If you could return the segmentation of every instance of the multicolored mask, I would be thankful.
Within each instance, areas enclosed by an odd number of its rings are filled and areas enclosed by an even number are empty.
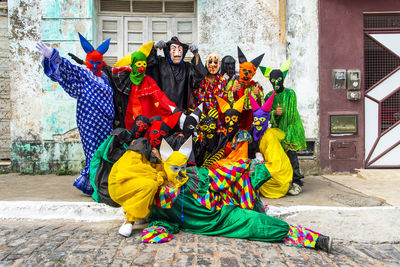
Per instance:
[[[239,82],[244,84],[248,84],[256,73],[257,68],[261,62],[263,58],[264,54],[261,55],[257,57],[250,62],[249,63],[240,48],[238,47],[239,68]]]
[[[188,45],[180,42],[178,38],[175,36],[171,38],[171,40],[167,42],[165,47],[163,48],[165,56],[166,57],[167,57],[170,63],[177,64],[181,64],[188,50]]]
[[[180,147],[179,151],[174,151],[163,138],[160,148],[160,154],[163,161],[164,170],[167,175],[167,180],[171,182],[175,185],[175,188],[178,188],[185,184],[188,179],[186,172],[186,167],[187,161],[192,151],[192,138],[188,138],[184,144]]]
[[[219,55],[215,53],[212,53],[208,55],[206,61],[206,67],[208,71],[209,74],[213,74],[213,75],[217,74],[220,68],[221,64],[220,56]]]
[[[109,47],[111,37],[105,41],[95,50],[93,46],[89,43],[85,37],[83,37],[78,31],[78,33],[80,40],[81,45],[83,49],[86,53],[86,58],[85,62],[88,69],[96,76],[102,76],[102,74],[101,69],[104,63],[103,62],[103,56],[107,51]]]
[[[177,113],[173,114],[166,118],[161,119],[161,116],[154,117],[150,119],[151,125],[149,131],[149,139],[152,146],[158,149],[160,146],[162,138],[166,138],[171,130],[176,125],[178,120],[181,115],[181,111]]]
[[[202,115],[203,109],[203,103],[201,103],[191,114],[187,115],[186,116],[183,112],[180,118],[180,128],[185,138],[187,138],[192,135],[197,136],[197,132],[196,128],[199,123],[200,116]]]
[[[223,57],[221,63],[221,70],[220,72],[223,76],[225,73],[228,74],[230,78],[231,77],[235,74],[235,65],[236,61],[232,56],[226,55],[228,56]]]
[[[216,97],[221,111],[224,115],[225,119],[225,125],[227,129],[227,135],[228,141],[232,141],[233,138],[239,130],[240,116],[242,112],[245,98],[245,94],[237,101],[235,103],[232,108],[230,106],[228,102],[227,102],[223,99],[217,96]]]
[[[201,116],[200,123],[200,128],[203,135],[206,143],[216,138],[218,127],[217,128],[218,118],[218,112],[215,108],[211,108],[213,109],[210,109],[207,115],[203,113]]]
[[[120,59],[113,67],[131,66],[132,71],[130,74],[130,79],[135,85],[139,85],[142,81],[145,75],[145,74],[147,67],[147,58],[153,46],[154,42],[153,41],[143,45],[139,50],[133,53],[127,55]]]
[[[262,137],[267,129],[270,117],[270,112],[275,94],[275,90],[272,94],[264,104],[261,108],[257,102],[252,96],[249,92],[249,97],[253,113],[253,124],[255,127],[253,131],[253,135],[254,141],[258,142]]]
[[[282,92],[284,89],[284,81],[287,75],[288,71],[290,67],[290,59],[289,59],[279,68],[281,69],[274,69],[261,66],[259,67],[265,77],[269,79],[272,85],[274,90],[278,93]]]
[[[136,139],[143,137],[145,137],[146,134],[151,124],[149,118],[143,115],[140,115],[136,117],[135,121],[134,121],[130,132],[131,132],[133,138]]]

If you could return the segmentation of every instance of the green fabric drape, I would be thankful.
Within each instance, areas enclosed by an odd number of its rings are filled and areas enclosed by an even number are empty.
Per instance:
[[[212,210],[208,209],[195,199],[190,191],[192,190],[199,194],[205,194],[209,186],[207,169],[199,168],[190,173],[190,167],[187,174],[191,177],[186,185],[183,186],[178,197],[174,201],[170,209],[164,209],[154,205],[148,218],[149,226],[163,226],[172,234],[179,232],[179,230],[197,234],[222,236],[234,238],[240,238],[263,241],[282,241],[286,236],[289,230],[289,226],[285,221],[269,216],[262,212],[258,212],[253,210],[242,209],[239,207],[231,205],[224,206],[219,210]],[[264,164],[256,164],[252,174],[252,184],[257,189],[261,184],[267,180],[264,176],[270,176]],[[180,220],[183,214],[184,220]]]
[[[293,89],[286,88],[281,92],[275,94],[273,103],[270,115],[271,115],[270,120],[273,128],[278,128],[285,132],[286,134],[285,138],[281,141],[283,147],[286,151],[290,150],[294,151],[305,150],[306,148],[306,142],[304,130],[302,122],[299,113],[297,109],[297,98]],[[278,104],[283,110],[282,114],[279,116],[275,114]],[[271,95],[273,91],[270,91],[264,99],[268,99]]]
[[[221,210],[212,211],[201,205],[192,195],[186,185],[181,191],[179,197],[174,202],[171,209],[162,209],[153,205],[149,218],[149,227],[154,226],[162,226],[168,229],[169,233],[173,234],[179,232],[179,230],[196,234],[211,235],[215,235],[234,238],[241,238],[262,241],[282,241],[286,236],[289,230],[289,225],[284,221],[256,211],[242,209],[235,206],[223,206]],[[181,221],[182,209],[182,200],[183,202],[183,209],[184,221]]]

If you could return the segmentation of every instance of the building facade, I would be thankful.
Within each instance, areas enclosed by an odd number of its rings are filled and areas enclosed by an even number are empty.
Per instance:
[[[203,61],[209,53],[216,52],[222,56],[231,55],[237,58],[237,45],[241,48],[249,60],[265,52],[261,66],[278,67],[289,57],[293,61],[284,85],[296,91],[298,105],[308,141],[308,150],[299,154],[303,171],[309,174],[325,171],[351,171],[356,168],[369,167],[376,158],[373,154],[385,149],[380,147],[379,139],[383,132],[390,132],[398,123],[395,115],[384,122],[386,130],[373,128],[376,133],[371,134],[363,129],[367,124],[364,111],[375,105],[376,110],[376,97],[367,95],[364,64],[364,36],[370,36],[363,23],[366,12],[391,12],[396,15],[400,8],[398,1],[388,1],[378,5],[371,0],[346,2],[338,0],[277,0],[267,1],[158,0],[67,0],[10,0],[8,4],[9,71],[10,104],[9,135],[10,157],[13,170],[21,172],[54,171],[60,168],[80,170],[84,159],[75,120],[75,100],[70,98],[57,83],[52,82],[44,74],[40,63],[41,58],[35,50],[35,44],[40,40],[55,46],[64,57],[70,52],[82,58],[86,55],[80,46],[77,32],[83,34],[95,47],[107,38],[111,38],[110,48],[105,57],[105,61],[111,64],[124,55],[137,49],[140,45],[149,41],[168,40],[175,34],[184,42],[197,44]],[[254,79],[262,84],[266,93],[272,89],[268,81],[258,71]],[[385,77],[399,66],[395,55],[390,70]],[[392,97],[394,88],[386,97],[398,106],[398,98]],[[368,84],[372,93],[376,81]],[[344,87],[342,77],[348,78]],[[364,142],[371,137],[376,141]],[[375,70],[372,62],[368,68]],[[396,142],[389,146],[396,149]],[[393,112],[387,108],[383,113]],[[379,111],[376,116],[382,119]]]
[[[388,0],[379,2],[358,0],[354,1],[334,0],[330,1],[319,0],[319,79],[321,164],[321,168],[325,171],[352,171],[356,168],[400,168],[400,163],[400,6],[400,2]]]

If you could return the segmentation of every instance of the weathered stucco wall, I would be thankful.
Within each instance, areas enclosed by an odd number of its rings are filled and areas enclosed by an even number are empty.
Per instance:
[[[318,138],[318,42],[318,0],[288,0],[286,4],[286,28],[281,24],[280,9],[285,8],[284,1],[259,1],[255,0],[245,1],[233,1],[223,0],[219,1],[205,0],[198,0],[198,39],[201,55],[203,59],[211,52],[219,53],[221,57],[232,54],[237,60],[237,45],[241,48],[249,61],[261,54],[265,53],[261,66],[278,67],[290,57],[292,62],[289,74],[286,80],[286,86],[295,90],[298,96],[298,106],[303,120],[307,138]],[[270,83],[258,70],[254,79],[263,85],[265,92],[272,90]],[[287,43],[283,39],[281,35],[286,35]]]
[[[298,98],[298,107],[305,130],[307,139],[316,141],[315,146],[315,157],[304,164],[307,173],[318,173],[319,143],[318,59],[318,0],[311,0],[259,1],[255,0],[243,1],[233,1],[223,0],[219,1],[205,0],[198,0],[198,40],[201,55],[203,59],[211,52],[217,52],[222,57],[229,54],[237,59],[237,45],[241,48],[249,61],[260,54],[266,53],[260,65],[277,68],[288,58],[291,58],[291,67],[284,85],[295,90]],[[262,84],[265,93],[272,90],[270,83],[258,70],[254,79]],[[286,21],[284,17],[286,13]]]
[[[11,97],[12,111],[11,126],[12,146],[11,155],[14,170],[32,172],[39,170],[53,171],[60,167],[79,170],[84,157],[76,130],[75,111],[75,100],[69,97],[58,84],[53,82],[44,75],[40,62],[41,58],[36,52],[35,45],[40,39],[49,44],[54,44],[64,57],[69,51],[83,58],[85,55],[79,44],[77,32],[82,32],[92,43],[96,29],[95,0],[44,0],[40,1],[26,0],[9,0],[11,71]],[[298,107],[304,123],[307,138],[319,140],[318,121],[318,5],[317,0],[274,0],[270,1],[254,0],[242,1],[214,0],[197,0],[198,20],[198,42],[203,60],[210,52],[218,52],[222,57],[229,54],[237,58],[237,46],[239,45],[249,61],[265,52],[261,65],[278,68],[289,56],[292,60],[292,65],[285,85],[296,90],[298,97]],[[262,84],[266,93],[272,89],[268,80],[258,71],[254,79]]]
[[[295,90],[297,95],[298,108],[301,115],[307,138],[319,139],[319,90],[318,86],[319,82],[318,75],[318,0],[287,0],[287,55],[291,60],[291,66],[288,77],[286,80],[286,86]]]
[[[237,46],[239,46],[249,61],[264,53],[266,53],[261,63],[264,66],[277,65],[284,61],[286,57],[286,47],[285,43],[280,41],[280,35],[285,34],[284,28],[280,28],[279,17],[280,0],[267,1],[258,0],[240,1],[236,1],[222,0],[218,1],[208,0],[198,0],[198,38],[200,54],[204,60],[209,53],[216,52],[222,57],[226,55],[232,55],[237,61]],[[270,88],[267,79],[263,77],[259,69],[253,80],[260,82],[267,92]],[[236,67],[238,71],[238,61]]]
[[[42,57],[36,52],[35,45],[40,40],[57,48],[62,56],[66,56],[69,51],[82,57],[85,56],[79,44],[77,33],[79,31],[89,39],[93,40],[93,7],[92,0],[81,1],[77,0],[44,0],[40,1],[26,0],[10,0],[9,5],[9,20],[11,63],[10,75],[11,103],[12,107],[11,130],[12,141],[11,150],[12,170],[23,172],[55,171],[61,167],[75,171],[81,170],[84,157],[81,144],[76,129],[75,111],[76,107],[76,101],[67,95],[59,85],[53,82],[43,74],[41,63]]]
[[[314,156],[310,158],[301,158],[300,165],[302,170],[305,175],[315,174],[320,172],[320,146],[319,123],[319,63],[318,28],[318,0],[287,0],[287,57],[291,59],[291,67],[286,82],[286,86],[296,91],[298,109],[303,122],[304,127],[307,140],[315,141],[314,148]]]

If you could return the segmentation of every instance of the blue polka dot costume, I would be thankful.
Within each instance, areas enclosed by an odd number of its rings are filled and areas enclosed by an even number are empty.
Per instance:
[[[59,53],[55,48],[50,59],[44,58],[43,62],[44,72],[52,81],[58,82],[61,86],[69,95],[77,100],[76,118],[78,130],[80,134],[84,152],[86,159],[86,167],[81,171],[81,175],[75,180],[73,185],[82,191],[83,193],[91,195],[93,192],[89,177],[90,161],[95,151],[106,139],[113,130],[114,111],[113,100],[113,91],[105,75],[99,77],[94,75],[91,71],[85,68],[71,64],[67,59],[60,57]]]

